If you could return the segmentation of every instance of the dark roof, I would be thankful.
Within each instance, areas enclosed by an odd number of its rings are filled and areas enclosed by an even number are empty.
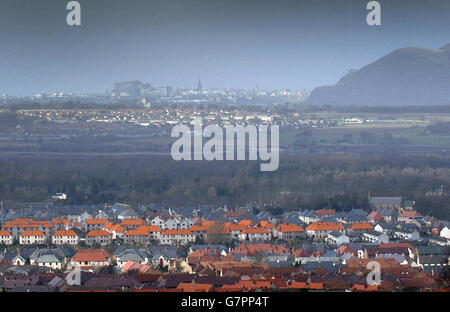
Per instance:
[[[376,206],[401,206],[402,197],[371,197],[370,200],[370,204]]]
[[[419,256],[420,264],[424,265],[427,264],[447,264],[449,255],[435,255],[431,256],[427,255],[425,256]]]
[[[292,262],[290,261],[268,261],[267,263],[269,268],[287,268],[292,267],[294,266]]]
[[[206,277],[200,276],[194,278],[196,284],[212,284],[216,287],[218,286],[229,285],[233,285],[240,279],[236,277],[228,277],[208,276]]]
[[[316,261],[312,262],[308,262],[300,265],[300,267],[306,271],[312,272],[313,271],[319,268],[323,268],[329,272],[338,272],[341,266],[340,264],[332,261],[323,261],[321,262]]]
[[[137,274],[133,277],[138,281],[142,283],[153,283],[157,281],[160,278],[161,274]]]
[[[23,286],[21,287],[15,287],[10,290],[13,292],[54,292],[56,288],[52,287],[42,286]]]
[[[419,254],[420,255],[448,255],[446,256],[450,255],[450,246],[428,246],[422,245],[416,247]]]
[[[159,284],[161,285],[159,286],[164,286],[167,288],[175,288],[181,283],[191,283],[193,279],[193,275],[189,274],[166,274],[168,275],[163,275],[163,282]]]

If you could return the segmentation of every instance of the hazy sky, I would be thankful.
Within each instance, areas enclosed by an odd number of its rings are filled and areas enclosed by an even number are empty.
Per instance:
[[[80,0],[82,8],[82,27],[69,27],[66,23],[66,0],[0,0],[0,92],[12,95],[30,95],[40,92],[60,91],[73,92],[102,92],[111,88],[114,81],[141,80],[155,85],[194,86],[200,76],[205,87],[251,88],[258,84],[261,88],[278,88],[307,89],[326,84],[333,84],[350,69],[357,69],[397,48],[408,46],[418,46],[436,49],[450,42],[450,0],[381,0],[383,26],[371,27],[366,24],[366,0],[278,0],[274,1],[248,0]]]

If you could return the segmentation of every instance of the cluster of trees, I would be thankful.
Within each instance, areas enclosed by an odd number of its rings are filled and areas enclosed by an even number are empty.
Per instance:
[[[273,172],[260,172],[259,162],[245,161],[225,162],[191,161],[177,162],[166,156],[99,157],[32,158],[0,159],[0,197],[5,203],[48,200],[55,192],[64,192],[68,194],[67,204],[96,204],[108,202],[125,202],[133,204],[156,202],[175,205],[226,204],[230,207],[249,203],[268,204],[276,215],[286,209],[307,209],[332,208],[340,211],[355,208],[368,208],[368,191],[374,196],[401,196],[406,199],[416,200],[419,211],[450,220],[450,203],[447,190],[450,183],[450,156],[376,156],[338,155],[290,156],[282,154],[279,169]],[[434,197],[425,194],[431,190],[435,190],[444,184],[444,194]]]
[[[450,105],[436,105],[422,106],[418,105],[402,106],[357,106],[353,105],[349,106],[335,106],[327,104],[321,105],[317,105],[300,103],[295,105],[295,110],[306,113],[325,112],[350,113],[368,113],[391,114],[416,113],[439,113],[446,114],[450,113]]]
[[[380,133],[372,132],[363,130],[355,135],[351,133],[344,134],[341,139],[337,139],[337,143],[356,144],[404,144],[408,143],[408,139],[404,138],[394,138],[391,132],[387,131]]]

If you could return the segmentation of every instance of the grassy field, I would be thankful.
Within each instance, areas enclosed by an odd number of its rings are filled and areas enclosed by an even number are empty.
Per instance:
[[[426,130],[426,127],[436,122],[450,122],[450,115],[440,114],[407,114],[395,115],[367,114],[324,114],[324,118],[334,119],[338,121],[339,126],[330,128],[319,128],[283,131],[280,135],[280,146],[287,146],[293,144],[312,143],[320,145],[353,144],[387,144],[429,146],[433,146],[445,148],[450,147],[450,133],[443,135],[432,134]],[[346,123],[341,120],[344,118],[352,118],[352,117],[370,120],[370,122],[362,124]],[[366,137],[365,141],[362,137]]]

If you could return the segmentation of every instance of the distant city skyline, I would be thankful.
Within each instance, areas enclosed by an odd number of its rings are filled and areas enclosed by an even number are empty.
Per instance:
[[[257,85],[262,89],[274,89],[311,90],[317,86],[334,84],[351,69],[358,69],[398,48],[413,46],[436,49],[450,42],[450,19],[450,2],[443,0],[380,1],[382,8],[382,26],[370,26],[366,25],[366,0],[329,0],[307,1],[282,0],[275,2],[249,0],[245,1],[177,0],[170,1],[154,0],[80,1],[82,9],[82,26],[69,27],[65,23],[67,1],[49,0],[45,1],[3,0],[0,12],[0,38],[2,45],[0,52],[0,93],[15,96],[30,96],[41,92],[102,93],[111,89],[114,82],[138,80],[157,86],[196,87],[200,76],[203,89],[216,88],[251,89]]]

